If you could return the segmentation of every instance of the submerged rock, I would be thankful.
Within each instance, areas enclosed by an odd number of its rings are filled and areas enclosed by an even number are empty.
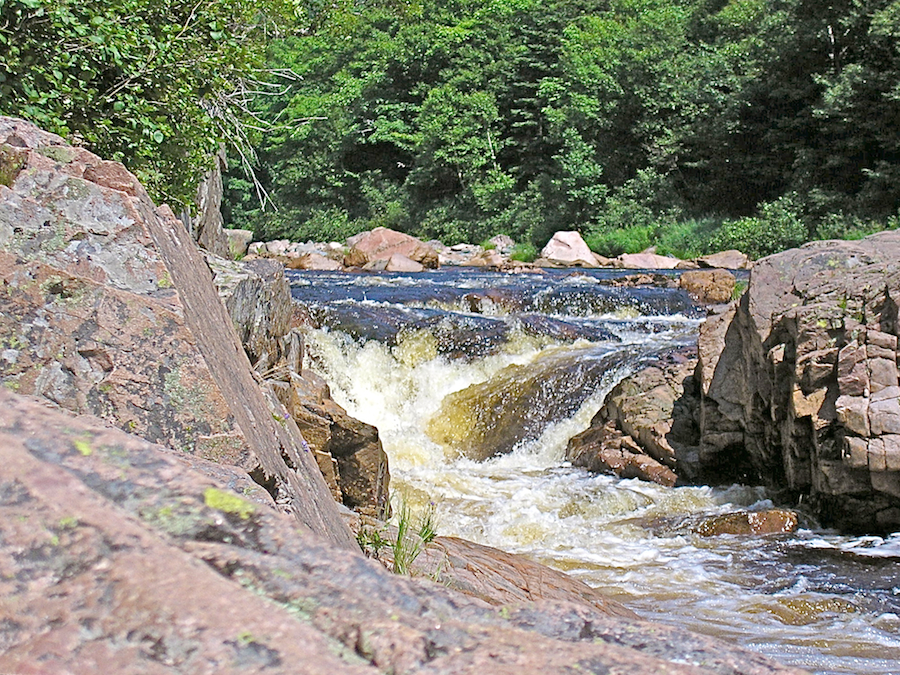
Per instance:
[[[693,531],[705,537],[725,535],[756,535],[783,534],[793,532],[798,528],[798,518],[796,513],[782,509],[769,509],[760,511],[742,511],[720,515],[707,517],[692,526]]]
[[[483,383],[476,384],[445,397],[440,410],[428,422],[427,433],[436,442],[444,446],[449,453],[480,461],[496,455],[508,453],[521,443],[537,439],[552,422],[571,416],[600,385],[606,375],[618,364],[615,360],[629,357],[621,354],[612,354],[602,347],[560,348],[547,351],[531,364],[508,366]]]

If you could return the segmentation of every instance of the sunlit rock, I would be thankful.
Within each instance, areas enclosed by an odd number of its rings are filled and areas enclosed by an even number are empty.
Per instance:
[[[541,251],[541,258],[552,265],[594,267],[599,266],[595,256],[577,231],[560,231],[555,233]]]
[[[307,252],[294,257],[290,258],[284,266],[290,269],[332,271],[339,271],[344,269],[344,265],[338,261],[316,252]]]
[[[701,267],[729,269],[730,270],[742,270],[751,268],[752,264],[747,256],[739,251],[735,250],[727,250],[697,258],[695,262]]]
[[[701,330],[701,376],[704,391],[702,429],[704,444],[717,451],[720,461],[751,463],[755,478],[772,488],[810,495],[809,503],[826,524],[854,530],[892,531],[900,527],[900,447],[894,442],[900,430],[897,377],[900,288],[900,232],[889,230],[858,241],[821,241],[765,258],[754,264],[748,287],[730,321],[725,314],[715,321],[722,349],[703,348],[704,334]]]
[[[698,302],[702,304],[722,304],[731,301],[735,286],[735,276],[728,271],[723,269],[714,269],[710,270],[693,270],[683,272],[679,278],[679,286],[685,290]]]
[[[0,378],[6,388],[46,398],[73,412],[92,414],[111,424],[186,453],[262,471],[277,480],[283,503],[305,524],[321,536],[348,547],[354,544],[311,457],[302,451],[302,439],[296,426],[279,424],[255,379],[232,321],[213,284],[209,266],[185,228],[166,206],[156,208],[138,182],[119,164],[107,162],[84,150],[66,147],[59,138],[18,120],[0,117],[0,146],[13,138],[28,153],[8,187],[0,188],[0,231],[12,232],[0,249],[0,330],[4,344],[15,344],[16,359],[0,359]]]
[[[347,241],[348,251],[346,260],[348,265],[359,266],[381,260],[390,260],[393,255],[398,254],[416,262],[427,268],[436,268],[439,264],[438,253],[428,245],[412,236],[382,227],[378,227],[373,230],[350,237]]]
[[[247,254],[249,246],[252,241],[254,235],[252,231],[243,229],[225,229],[223,230],[227,240],[230,257],[235,259],[240,258]]]
[[[681,261],[679,259],[647,252],[633,254],[623,254],[614,260],[614,265],[629,269],[676,269]]]

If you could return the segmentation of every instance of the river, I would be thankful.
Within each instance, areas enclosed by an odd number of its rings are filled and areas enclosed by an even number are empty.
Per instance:
[[[439,534],[458,536],[520,554],[569,573],[649,619],[717,636],[815,673],[900,674],[900,535],[852,537],[821,530],[809,516],[801,515],[801,528],[794,534],[755,538],[733,536],[699,537],[686,524],[692,517],[771,505],[763,489],[751,486],[667,487],[586,472],[563,461],[567,439],[586,428],[608,390],[646,358],[668,347],[693,343],[704,314],[681,290],[617,287],[608,282],[623,273],[609,270],[563,271],[513,275],[468,269],[453,268],[413,275],[289,272],[293,295],[308,308],[314,327],[307,332],[307,365],[329,381],[334,399],[354,416],[377,427],[391,463],[392,491],[416,510],[434,504]]]

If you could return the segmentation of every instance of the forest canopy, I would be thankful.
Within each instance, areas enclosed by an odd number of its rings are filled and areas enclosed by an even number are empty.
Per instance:
[[[737,246],[755,257],[820,237],[853,237],[900,223],[900,0],[507,0],[266,0],[251,3],[234,0],[0,0],[0,113],[24,117],[110,158],[121,160],[145,182],[155,199],[186,206],[217,148],[226,147],[232,169],[226,181],[225,217],[230,226],[252,228],[259,238],[338,239],[380,225],[447,242],[478,242],[500,233],[540,247],[555,230],[579,229],[594,249],[606,256],[656,245],[663,252],[686,255]]]
[[[825,4],[806,0],[423,0],[419,4],[368,9],[308,35],[292,35],[270,44],[269,65],[298,78],[283,95],[258,98],[258,112],[275,125],[259,144],[260,175],[273,204],[262,210],[240,173],[230,180],[228,220],[265,238],[337,239],[381,224],[446,243],[482,240],[501,232],[540,246],[557,229],[579,229],[597,251],[609,255],[656,245],[676,255],[737,246],[755,257],[818,237],[855,236],[897,224],[900,201],[900,1],[844,0]]]

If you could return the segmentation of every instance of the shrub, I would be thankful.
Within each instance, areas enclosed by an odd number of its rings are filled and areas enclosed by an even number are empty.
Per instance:
[[[754,259],[801,245],[809,239],[809,229],[805,220],[796,204],[796,195],[791,194],[762,205],[758,216],[742,218],[738,220],[726,222],[711,238],[710,245],[715,250],[738,249]]]

